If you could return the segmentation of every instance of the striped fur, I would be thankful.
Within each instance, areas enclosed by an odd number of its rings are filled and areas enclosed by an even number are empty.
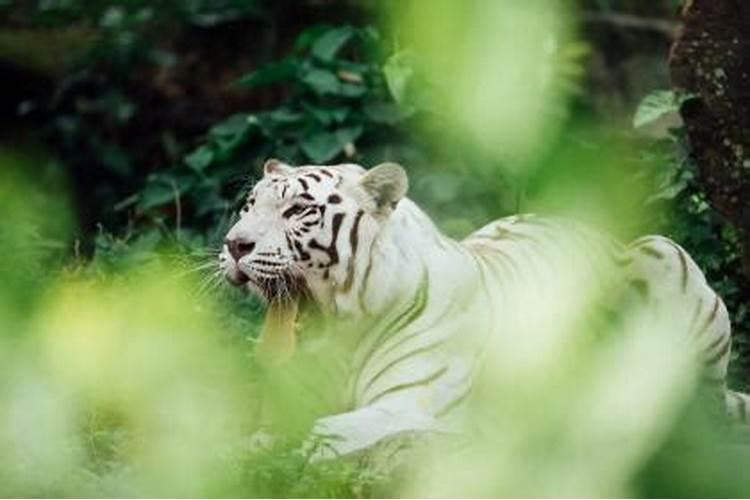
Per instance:
[[[575,271],[575,280],[585,280],[595,292],[612,288],[611,277],[618,276],[617,290],[653,307],[678,296],[685,335],[705,366],[705,378],[724,392],[728,414],[740,420],[750,421],[750,397],[724,389],[732,337],[726,308],[688,254],[672,240],[657,236],[643,237],[624,247],[574,222],[530,216],[515,216],[492,222],[460,242],[445,237],[412,201],[401,197],[406,188],[393,168],[373,177],[358,165],[288,167],[275,163],[253,190],[237,224],[228,232],[227,242],[244,241],[251,252],[235,260],[226,245],[220,260],[228,278],[271,300],[280,295],[305,295],[315,301],[326,314],[337,319],[348,333],[351,347],[346,411],[318,420],[314,433],[336,437],[329,451],[343,455],[364,450],[389,438],[421,432],[454,430],[491,335],[505,335],[512,327],[530,320],[528,310],[558,304],[560,290],[548,285],[548,278],[563,269]]]

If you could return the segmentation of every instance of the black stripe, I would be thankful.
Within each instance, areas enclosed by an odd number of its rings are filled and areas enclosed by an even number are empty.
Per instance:
[[[359,385],[360,379],[364,370],[378,347],[386,341],[390,335],[397,333],[410,324],[423,313],[427,303],[429,283],[427,274],[425,271],[423,279],[415,294],[414,299],[404,311],[391,321],[375,336],[375,340],[370,344],[369,348],[359,364],[361,368],[357,374],[353,385],[353,389],[356,397],[356,389]],[[366,334],[362,341],[371,336]]]
[[[407,383],[397,385],[386,390],[380,393],[365,403],[365,407],[372,404],[386,396],[393,393],[429,384],[437,379],[446,373],[449,367],[444,366],[432,374],[422,379]]]
[[[648,246],[643,245],[645,246],[641,246],[637,249],[642,253],[648,256],[653,257],[660,260],[664,258],[664,254]]]
[[[449,403],[442,409],[435,413],[435,417],[439,418],[445,415],[465,401],[471,393],[474,388],[470,385],[460,396]]]
[[[327,247],[322,245],[316,240],[311,240],[309,246],[312,249],[323,251],[329,256],[329,266],[333,266],[339,262],[339,254],[336,245],[341,225],[344,217],[344,213],[336,213],[332,219],[332,235],[330,244]]]
[[[298,195],[300,198],[305,199],[309,201],[315,201],[315,199],[313,196],[306,192],[303,192]],[[301,181],[302,181],[302,179],[298,179]]]
[[[319,169],[319,172],[322,174],[327,176],[331,178],[334,178],[334,175],[330,172],[327,170],[323,169]]]
[[[699,316],[702,310],[703,299],[704,298],[700,297],[697,305],[694,311],[691,320],[689,324],[688,333],[693,332]]]
[[[728,335],[725,337],[725,341],[719,351],[713,356],[705,361],[705,365],[713,365],[725,356],[728,352],[731,346],[731,336]]]
[[[356,214],[350,233],[350,238],[351,254],[349,262],[347,277],[341,291],[347,293],[353,284],[355,263],[358,246],[358,231],[360,220],[364,213],[361,209]]]
[[[709,328],[716,317],[718,312],[720,301],[719,297],[715,295],[714,304],[711,312],[704,322],[700,329],[695,333],[695,338],[700,336]]]
[[[365,211],[359,210],[356,215],[352,228],[350,232],[350,243],[352,250],[352,259],[356,254],[358,246],[358,230],[359,224],[361,219]]]
[[[294,249],[294,247],[291,239],[287,233],[285,231],[285,238],[288,248],[289,251],[293,251]]]
[[[311,178],[318,182],[321,182],[321,177],[314,173],[307,173],[306,176]]]
[[[297,179],[300,184],[301,184],[302,187],[306,192],[309,188],[309,186],[305,180],[300,177],[297,178]]]
[[[445,343],[445,340],[441,340],[428,345],[411,351],[397,358],[389,363],[370,379],[361,392],[363,394],[372,387],[372,386],[379,378],[401,362],[411,357],[434,349]]]
[[[377,240],[373,239],[368,257],[369,259],[362,279],[362,283],[359,290],[358,297],[359,304],[360,308],[363,312],[366,311],[365,303],[365,295],[372,267],[373,261],[372,250],[374,245]]]
[[[314,213],[317,209],[317,207],[313,206],[310,207],[299,214],[299,218],[303,218]]]
[[[379,353],[380,357],[387,355],[395,349],[412,339],[421,335],[427,331],[431,330],[437,325],[441,324],[446,317],[451,315],[455,312],[451,308],[447,308],[434,322],[430,323],[430,325],[411,334],[400,338],[397,342],[393,344],[383,351]]]
[[[496,233],[498,239],[504,239],[520,241],[529,241],[537,245],[545,245],[540,239],[535,236],[519,232],[514,232],[510,230],[503,228],[497,228]]]
[[[684,252],[681,247],[669,240],[665,240],[674,248],[678,255],[680,263],[681,271],[680,279],[681,283],[681,290],[684,294],[687,290],[688,276],[688,266],[686,257]]]
[[[724,341],[725,337],[722,335],[718,337],[710,344],[710,345],[705,348],[705,352],[708,353],[712,351],[717,347]]]
[[[310,254],[304,250],[301,243],[297,240],[293,240],[294,246],[297,251],[298,252],[300,257],[299,257],[301,261],[306,261],[310,259]]]

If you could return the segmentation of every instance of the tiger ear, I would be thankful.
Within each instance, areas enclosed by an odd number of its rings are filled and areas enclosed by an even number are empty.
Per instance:
[[[294,167],[284,163],[277,159],[268,159],[264,164],[263,168],[264,176],[274,175],[281,176],[288,175],[292,173]]]
[[[363,189],[368,196],[368,205],[373,215],[377,217],[382,217],[387,216],[396,207],[398,203],[406,194],[408,190],[408,178],[404,168],[395,163],[383,163],[367,171],[361,179],[360,184]]]

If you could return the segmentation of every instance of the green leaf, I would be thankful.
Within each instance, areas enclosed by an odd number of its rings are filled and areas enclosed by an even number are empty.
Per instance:
[[[102,164],[111,171],[123,176],[132,175],[131,157],[117,145],[96,140],[92,140],[93,146]]]
[[[329,161],[341,152],[347,144],[354,141],[362,134],[363,130],[361,126],[340,129],[334,132],[319,132],[305,139],[301,143],[301,147],[304,153],[315,163],[323,163]]]
[[[651,93],[644,98],[639,105],[635,113],[633,120],[633,124],[634,128],[640,128],[653,123],[668,114],[679,111],[680,107],[684,102],[693,97],[692,95],[677,95],[674,91],[668,90],[659,90]]]
[[[313,105],[303,101],[302,106],[308,114],[312,116],[313,119],[323,126],[326,127],[332,124],[334,119],[334,115],[333,110],[326,107],[322,107]]]
[[[332,60],[341,48],[351,39],[355,32],[351,26],[345,26],[328,30],[313,43],[311,51],[312,55],[322,60],[327,61]]]
[[[163,184],[153,184],[147,186],[141,191],[138,205],[140,210],[144,212],[157,207],[162,206],[175,200],[175,192],[170,186]]]
[[[395,125],[401,122],[411,114],[403,110],[394,103],[388,102],[369,102],[364,106],[363,110],[365,114],[372,122],[387,125]]]
[[[284,125],[298,123],[303,119],[303,115],[288,108],[284,107],[275,110],[269,113],[268,114],[269,119],[275,123]]]
[[[299,66],[299,61],[289,58],[281,61],[267,64],[252,72],[245,75],[234,82],[234,85],[252,88],[273,84],[289,80],[293,78]]]
[[[341,83],[339,91],[340,95],[348,97],[360,97],[365,94],[366,90],[363,84]]]
[[[394,54],[390,57],[383,67],[383,71],[388,88],[395,100],[399,103],[405,102],[409,86],[414,74],[413,64],[414,56],[412,52],[408,51],[402,51]]]
[[[250,126],[248,119],[249,114],[239,113],[231,116],[210,128],[210,135],[214,138],[220,138],[233,137],[237,135],[243,135]]]
[[[184,158],[184,160],[188,167],[197,172],[201,172],[202,171],[213,162],[214,156],[214,151],[209,145],[202,145]]]
[[[303,75],[301,81],[317,94],[338,94],[341,89],[341,85],[337,77],[331,71],[314,68],[308,71]]]
[[[363,126],[354,126],[340,129],[335,132],[336,136],[341,144],[342,148],[348,143],[353,142],[361,136],[363,132]]]
[[[336,156],[343,148],[343,146],[335,134],[327,132],[319,132],[304,139],[301,143],[301,147],[304,153],[315,163],[322,163],[327,161]]]
[[[140,192],[138,207],[140,210],[145,211],[168,204],[174,203],[178,194],[182,196],[187,192],[191,190],[195,183],[195,178],[191,176],[175,176],[174,175],[153,175],[148,178],[146,185]]]

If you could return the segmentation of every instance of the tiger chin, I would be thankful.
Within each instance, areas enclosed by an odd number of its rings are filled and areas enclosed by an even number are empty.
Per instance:
[[[292,358],[297,346],[297,323],[301,308],[314,304],[325,316],[357,325],[357,337],[349,359],[352,367],[346,411],[317,420],[312,434],[337,437],[318,459],[365,451],[396,436],[431,431],[460,432],[460,415],[473,386],[473,378],[488,339],[525,320],[518,311],[528,311],[523,304],[509,304],[503,288],[508,282],[523,283],[542,307],[560,298],[537,276],[558,273],[562,265],[582,268],[596,280],[598,276],[622,275],[621,287],[645,303],[658,303],[666,297],[678,297],[678,309],[668,313],[695,342],[707,379],[721,391],[729,415],[746,422],[750,411],[750,396],[727,390],[725,382],[732,334],[725,306],[688,254],[671,239],[650,235],[622,246],[573,223],[528,215],[504,218],[490,223],[458,242],[442,234],[421,209],[407,198],[408,180],[403,167],[390,162],[368,169],[354,164],[293,167],[275,159],[266,161],[263,176],[250,192],[236,222],[227,235],[218,261],[228,281],[261,297],[268,307],[258,346],[258,357],[269,362],[282,363]],[[588,252],[568,252],[583,241]]]

